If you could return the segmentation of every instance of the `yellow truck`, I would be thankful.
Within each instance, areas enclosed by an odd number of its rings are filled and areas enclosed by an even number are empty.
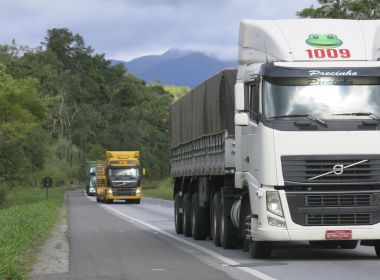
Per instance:
[[[96,196],[97,202],[111,203],[115,200],[125,200],[126,203],[132,203],[139,204],[142,197],[141,175],[145,172],[140,166],[140,155],[139,151],[105,151],[105,160],[97,160],[96,165]]]

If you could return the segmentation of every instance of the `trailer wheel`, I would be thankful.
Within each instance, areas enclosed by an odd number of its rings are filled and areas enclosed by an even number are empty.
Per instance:
[[[225,249],[232,249],[236,247],[237,243],[238,232],[236,228],[234,226],[231,220],[231,218],[225,210],[225,205],[223,197],[220,201],[220,226],[219,230],[220,234],[220,240],[221,246]]]
[[[374,246],[377,257],[380,258],[380,240],[375,240],[374,242]]]
[[[175,230],[177,234],[182,234],[183,232],[183,215],[184,214],[180,213],[180,202],[181,198],[179,194],[180,193],[176,193],[174,201],[174,214]]]
[[[265,259],[270,258],[271,253],[272,249],[272,242],[266,241],[250,241],[249,244],[249,251],[252,258]]]
[[[194,240],[203,240],[208,236],[209,232],[209,217],[208,213],[207,208],[200,207],[199,202],[199,194],[195,192],[192,196],[192,222],[191,226],[192,230],[192,236]]]
[[[220,196],[221,196],[220,193],[216,193],[213,198],[212,208],[212,212],[211,219],[212,217],[211,226],[211,235],[215,246],[221,246],[220,239],[220,234],[219,230],[220,226],[219,227],[220,221]]]
[[[189,237],[191,237],[192,233],[191,228],[191,212],[192,214],[191,208],[192,202],[190,193],[185,193],[183,197],[183,232],[184,236]]]

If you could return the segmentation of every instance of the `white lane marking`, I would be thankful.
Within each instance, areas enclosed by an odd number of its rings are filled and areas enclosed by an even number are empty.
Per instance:
[[[217,259],[230,266],[233,266],[240,270],[252,275],[261,280],[277,280],[270,276],[248,267],[242,267],[241,264],[231,259],[221,255],[213,251],[196,244],[172,234],[165,231],[155,226],[138,219],[125,214],[107,205],[101,204],[100,206],[106,210],[112,212],[116,215],[120,217],[125,218],[129,221],[133,221],[145,226],[155,231],[173,239],[180,242],[199,250],[206,254],[207,254]]]
[[[156,268],[152,269],[152,271],[166,271],[166,269],[160,268]]]

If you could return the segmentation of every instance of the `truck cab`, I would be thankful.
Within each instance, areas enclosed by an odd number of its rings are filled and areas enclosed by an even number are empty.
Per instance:
[[[241,23],[239,41],[239,65],[235,94],[235,113],[236,161],[235,188],[248,190],[250,199],[250,236],[252,256],[268,256],[273,241],[308,241],[312,244],[325,244],[333,242],[339,247],[354,248],[358,242],[375,245],[376,253],[380,253],[380,40],[380,21],[330,20],[300,20],[254,21],[248,20]]]
[[[86,194],[90,196],[95,195],[96,193],[96,161],[86,161],[85,165],[86,165],[85,171],[86,185]]]
[[[109,203],[113,202],[115,200],[125,200],[126,203],[134,203],[139,204],[142,197],[141,172],[139,157],[139,151],[107,151],[105,154],[106,161],[98,161],[98,166],[100,166],[101,171],[98,175],[97,192],[97,200]]]

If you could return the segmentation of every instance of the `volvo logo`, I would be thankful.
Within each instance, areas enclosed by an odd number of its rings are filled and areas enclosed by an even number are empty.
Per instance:
[[[334,165],[333,169],[333,173],[336,175],[340,175],[344,172],[344,168],[343,164],[337,164],[335,165]]]
[[[344,172],[344,169],[347,169],[360,164],[367,162],[369,162],[369,160],[361,160],[359,161],[345,166],[342,164],[338,164],[334,165],[332,170],[318,175],[311,178],[308,178],[308,180],[314,180],[330,174],[334,173],[334,174],[339,176],[340,175]]]

